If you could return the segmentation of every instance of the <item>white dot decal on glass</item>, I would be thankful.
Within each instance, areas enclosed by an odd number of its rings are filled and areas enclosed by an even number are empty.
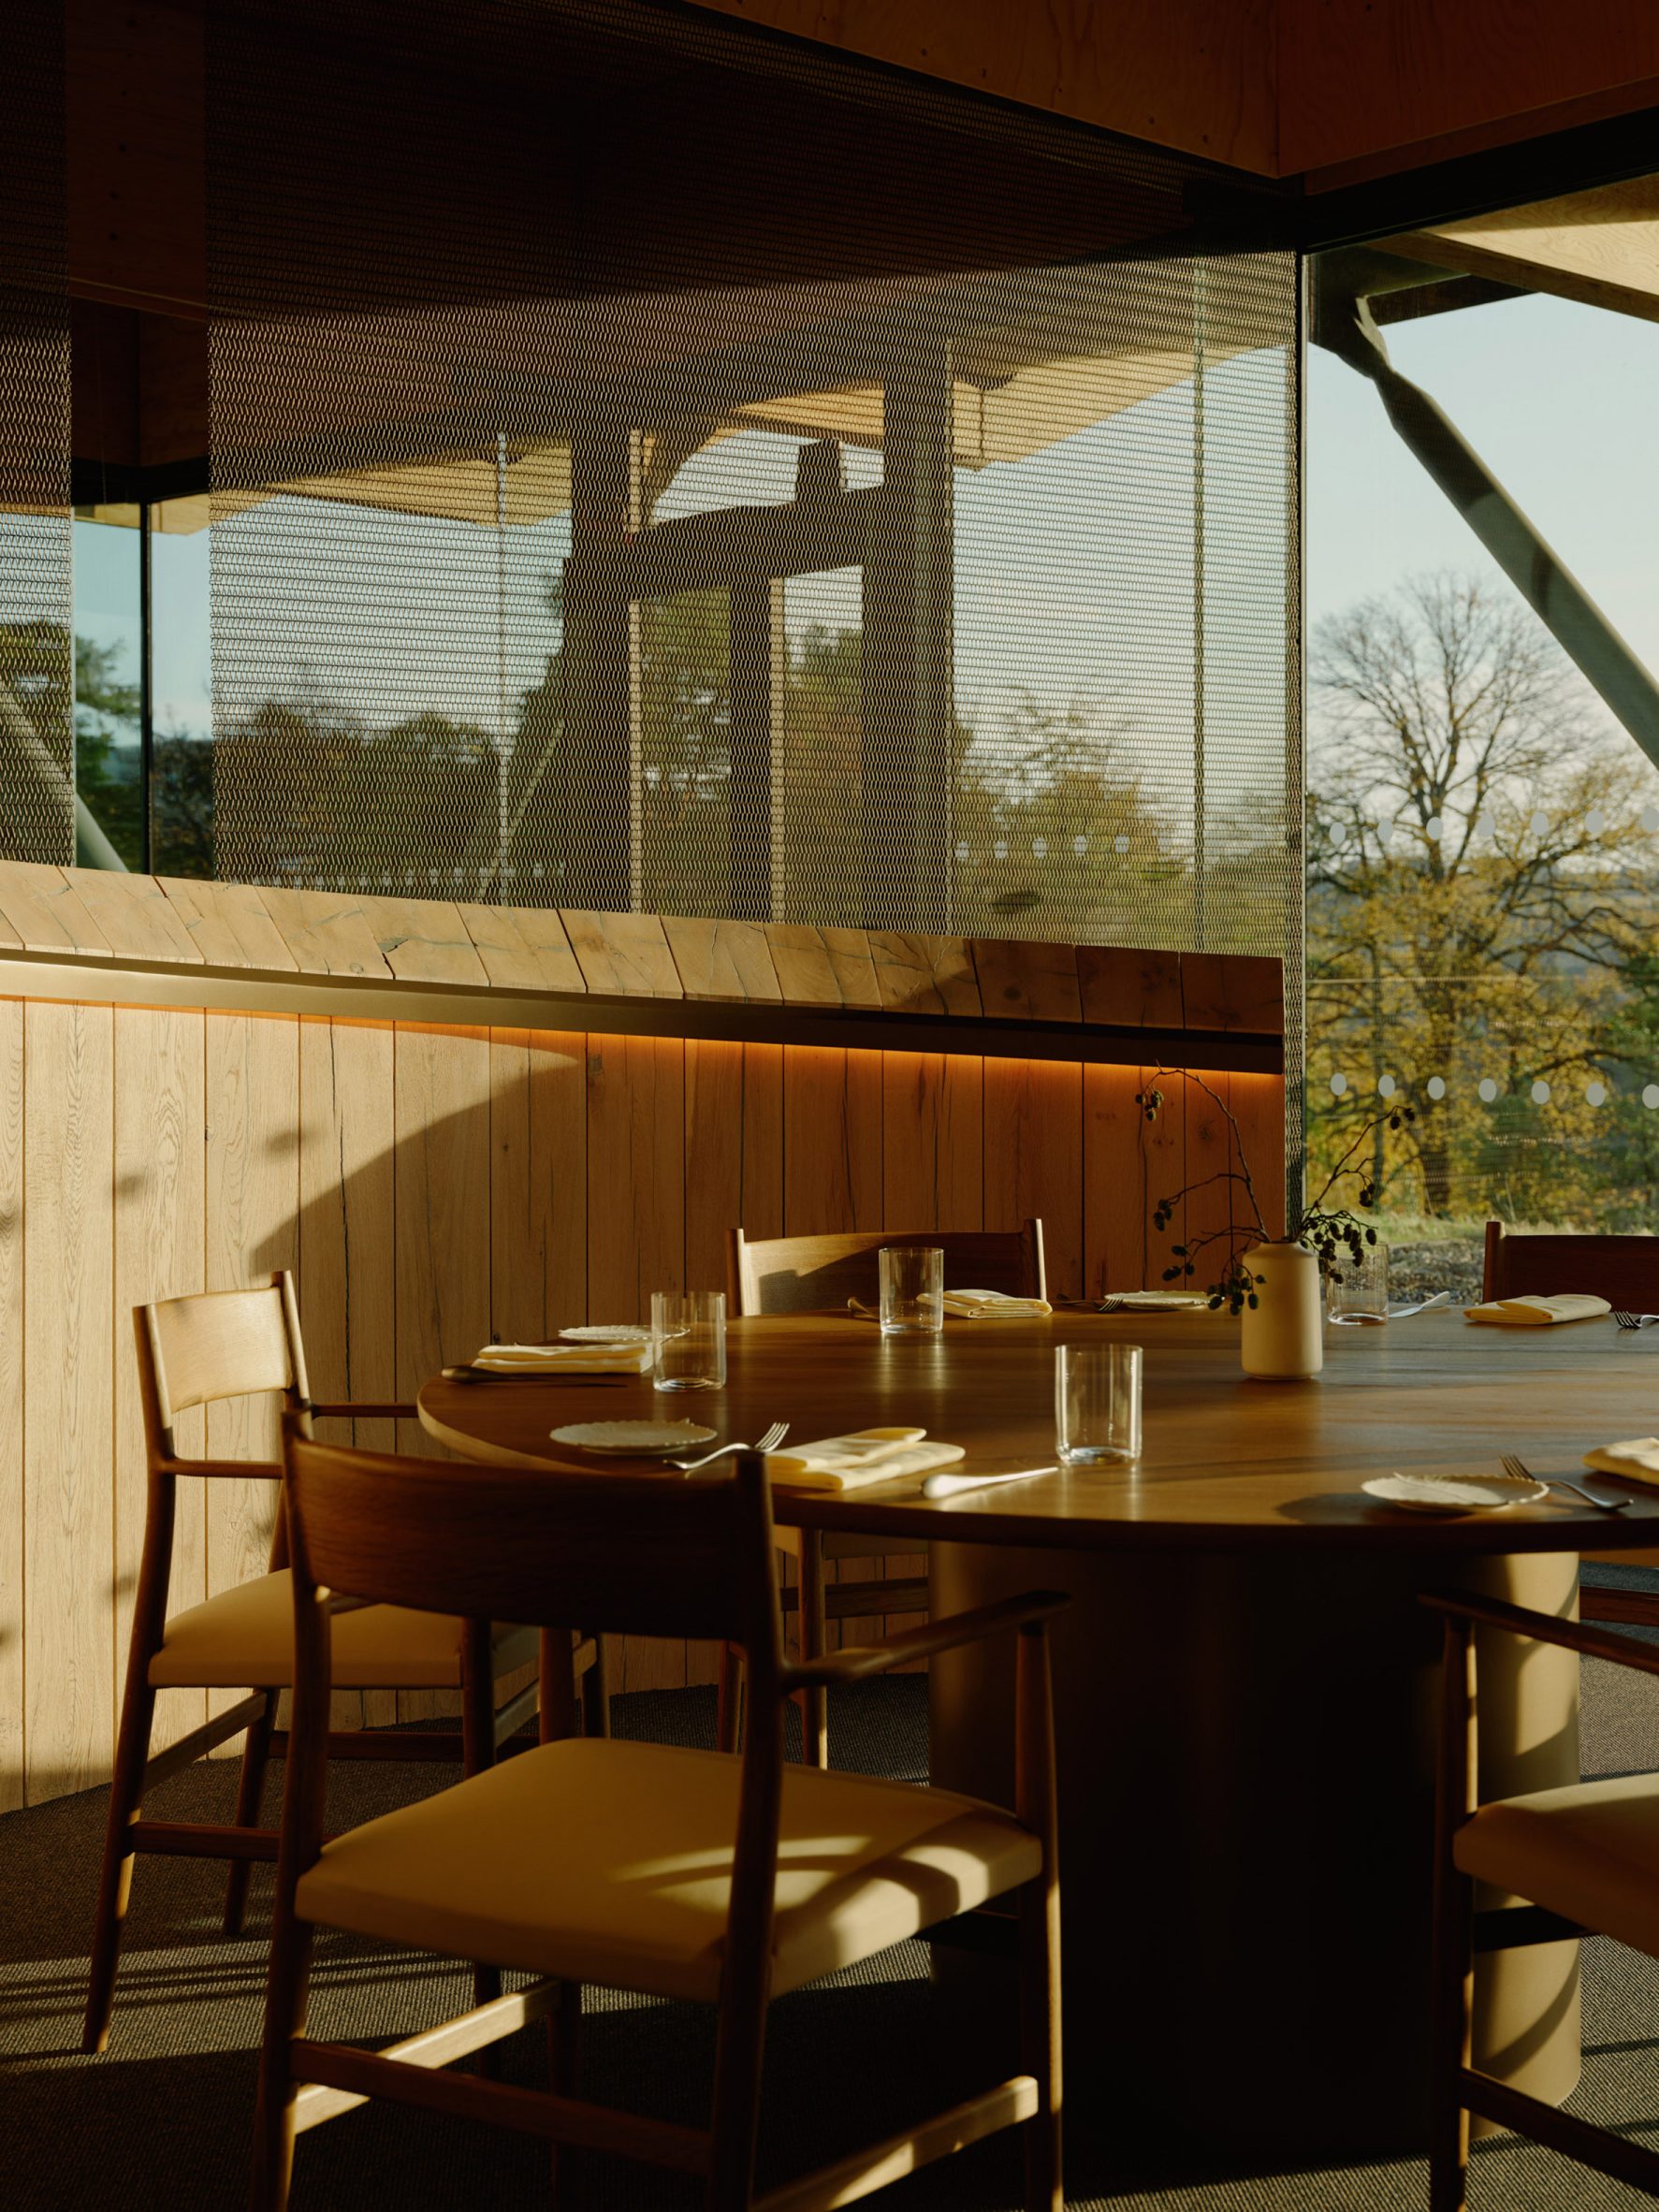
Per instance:
[[[1585,819],[1585,829],[1592,837],[1601,837],[1608,827],[1606,815],[1599,809],[1592,809]]]
[[[1338,1072],[1332,1074],[1330,1079],[1330,1087],[1332,1094],[1339,1098],[1345,1095],[1348,1089],[1347,1080],[1345,1074]]]
[[[1086,853],[1088,847],[1088,840],[1085,835],[1080,834],[1072,839],[1072,850],[1079,858]]]
[[[1477,1088],[1477,1094],[1482,1102],[1492,1103],[1498,1096],[1498,1086],[1495,1081],[1490,1078],[1480,1080]]]
[[[1040,860],[1046,857],[1049,849],[1047,839],[1040,837],[1033,839],[1031,851],[1034,857]]]
[[[1379,841],[1385,845],[1390,841],[1394,826],[1392,820],[1379,820],[1376,824],[1376,832]]]
[[[1438,841],[1444,837],[1445,825],[1443,816],[1436,814],[1430,818],[1425,826],[1426,834],[1431,840]]]
[[[1474,826],[1477,837],[1491,837],[1495,834],[1495,825],[1493,818],[1489,812],[1480,814]]]
[[[1531,814],[1528,826],[1533,837],[1542,837],[1550,829],[1550,818],[1541,809]]]
[[[1439,1100],[1445,1098],[1448,1086],[1443,1077],[1436,1075],[1430,1078],[1426,1086],[1428,1095],[1432,1099]]]
[[[1386,1073],[1379,1078],[1377,1084],[1378,1094],[1386,1099],[1393,1097],[1397,1087],[1395,1080],[1391,1075]]]
[[[995,844],[993,850],[995,858],[999,861],[1005,860],[1008,855],[1008,846],[1005,840],[998,839]]]
[[[1120,834],[1113,838],[1115,851],[1121,854],[1128,852],[1129,847],[1129,840],[1127,835]]]
[[[970,849],[966,841],[959,841],[956,845],[954,851],[954,857],[958,863],[966,864],[970,859]]]
[[[1643,808],[1639,819],[1642,829],[1651,833],[1659,830],[1659,808],[1650,806]]]
[[[1550,1083],[1542,1079],[1536,1079],[1531,1086],[1531,1097],[1534,1102],[1540,1105],[1547,1104],[1550,1100],[1551,1095]]]
[[[1593,1107],[1598,1107],[1605,1103],[1608,1094],[1606,1086],[1600,1081],[1593,1081],[1586,1087],[1585,1095],[1587,1102]]]
[[[1659,1084],[1650,1084],[1644,1087],[1641,1095],[1644,1107],[1650,1109],[1659,1108]]]

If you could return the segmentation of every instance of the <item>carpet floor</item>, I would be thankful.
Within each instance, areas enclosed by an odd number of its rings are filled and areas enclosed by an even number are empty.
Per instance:
[[[77,2050],[90,1914],[106,1801],[99,1790],[0,1818],[0,2201],[34,2212],[233,2212],[242,2203],[261,2008],[269,1875],[256,1871],[248,1936],[228,1943],[217,1928],[222,1872],[203,1862],[149,1859],[138,1870],[109,2054],[87,2060]],[[910,1944],[783,2000],[773,2009],[762,2162],[764,2183],[873,2137],[970,2086],[959,2070],[938,2079],[941,2009],[923,1945]],[[296,2165],[295,2211],[532,2212],[549,2201],[546,2160],[539,2147],[467,2124],[373,2104],[301,2138]],[[1074,2085],[1069,2110],[1069,2205],[1151,2212],[1418,2212],[1426,2205],[1426,2169],[1417,2161],[1217,2178],[1188,2163],[1175,2144],[1155,2187],[1113,2161],[1109,2112]],[[695,2124],[705,2117],[712,2060],[711,2019],[698,2009],[589,1988],[585,1997],[584,2085],[589,2095]],[[1598,1939],[1585,1945],[1584,2075],[1572,2108],[1659,2146],[1659,1965]],[[469,1987],[458,1966],[336,1939],[320,1945],[311,2020],[315,2033],[377,2042],[399,2037],[466,2005]],[[1598,2212],[1648,2200],[1538,2149],[1501,2137],[1477,2147],[1472,2212]],[[924,1685],[901,1678],[838,1694],[831,1708],[838,1764],[915,1778],[926,1763]],[[1584,1768],[1591,1774],[1659,1767],[1659,1681],[1586,1664]],[[1018,2212],[1018,2151],[1008,2136],[907,2180],[876,2201],[893,2212]],[[576,2162],[564,2212],[691,2212],[697,2191],[640,2168],[594,2158]],[[349,1826],[432,1787],[434,1770],[389,1762],[336,1768],[329,1820]],[[618,1733],[690,1743],[712,1741],[712,1692],[685,1691],[618,1698]],[[217,1761],[172,1779],[146,1806],[155,1817],[226,1819],[234,1797],[234,1766]],[[506,2078],[538,2084],[543,2045],[533,2030],[504,2045]],[[1170,2056],[1201,2085],[1201,2045]]]

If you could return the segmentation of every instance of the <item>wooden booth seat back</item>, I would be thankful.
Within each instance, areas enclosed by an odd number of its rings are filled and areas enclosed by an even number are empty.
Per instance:
[[[910,1244],[943,1248],[947,1289],[990,1289],[1025,1297],[1047,1296],[1041,1220],[1029,1218],[1015,1231],[874,1230],[749,1242],[739,1229],[731,1233],[728,1257],[728,1304],[734,1316],[777,1315],[845,1308],[850,1298],[873,1305],[879,1297],[879,1251],[885,1245]]]

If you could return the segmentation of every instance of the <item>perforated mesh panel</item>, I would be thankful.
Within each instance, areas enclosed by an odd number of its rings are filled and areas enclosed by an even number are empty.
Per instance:
[[[0,136],[0,857],[62,863],[73,857],[73,709],[69,356],[65,227],[63,7],[53,0],[20,0],[7,11],[7,124]]]
[[[521,0],[410,13],[383,0],[306,1],[211,17],[214,667],[219,867],[229,876],[597,906],[1280,953],[1295,942],[1300,892],[1294,260],[1260,236],[1209,237],[1204,180],[1185,163],[687,15],[597,0],[548,8]]]

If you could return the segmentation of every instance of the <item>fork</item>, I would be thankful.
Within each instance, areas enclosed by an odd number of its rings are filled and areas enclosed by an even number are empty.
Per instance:
[[[725,1457],[751,1449],[765,1453],[774,1449],[787,1435],[790,1424],[784,1421],[775,1421],[763,1433],[753,1447],[741,1441],[727,1444],[696,1460],[674,1460],[669,1463],[682,1473],[694,1473]]]
[[[1597,1509],[1609,1514],[1625,1510],[1633,1501],[1629,1497],[1605,1498],[1595,1495],[1579,1484],[1563,1478],[1543,1478],[1550,1488],[1565,1490]],[[1519,1458],[1509,1455],[1502,1455],[1502,1463],[1506,1474],[1518,1479],[1535,1479]]]
[[[1637,1313],[1620,1309],[1614,1309],[1611,1316],[1621,1330],[1638,1331],[1646,1326],[1659,1325],[1659,1315]]]

